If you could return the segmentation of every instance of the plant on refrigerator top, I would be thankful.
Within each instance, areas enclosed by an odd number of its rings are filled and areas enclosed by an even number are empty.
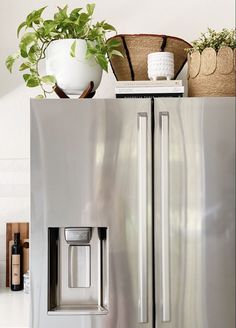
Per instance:
[[[209,28],[208,29],[206,33],[201,33],[201,36],[197,39],[192,42],[192,48],[188,48],[185,50],[189,53],[191,53],[195,51],[199,51],[201,53],[206,48],[210,47],[217,51],[223,46],[227,46],[235,50],[236,46],[236,30],[234,29],[227,29],[225,28],[221,30],[223,31],[218,32],[213,29]]]
[[[47,7],[32,11],[27,17],[25,21],[20,24],[17,30],[18,39],[24,28],[24,32],[20,39],[18,52],[7,57],[6,61],[6,65],[10,73],[16,60],[20,59],[21,63],[19,67],[19,71],[27,71],[22,75],[27,87],[41,87],[45,96],[54,91],[47,91],[44,84],[54,85],[56,81],[53,75],[41,76],[39,72],[39,65],[41,60],[45,59],[45,51],[52,41],[61,39],[84,39],[87,43],[87,51],[86,58],[94,57],[103,70],[108,71],[108,60],[113,56],[123,56],[116,48],[121,44],[116,40],[106,40],[107,33],[112,32],[116,33],[116,29],[105,21],[98,22],[93,25],[92,18],[96,4],[87,4],[86,9],[80,8],[76,8],[69,12],[67,4],[64,8],[57,7],[57,11],[52,19],[43,19],[42,14]],[[76,57],[76,40],[72,44],[70,51],[72,57]]]

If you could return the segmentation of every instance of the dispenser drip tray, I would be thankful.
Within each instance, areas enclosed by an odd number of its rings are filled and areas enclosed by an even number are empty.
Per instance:
[[[60,315],[71,314],[75,315],[96,314],[104,314],[108,313],[108,229],[105,227],[59,227],[57,228],[49,228],[48,252],[49,261],[48,300],[48,314],[53,315]]]
[[[55,315],[55,314],[62,315],[70,314],[73,315],[89,315],[87,314],[94,315],[99,314],[103,315],[108,313],[108,311],[106,308],[99,306],[94,305],[80,306],[65,305],[63,306],[58,306],[49,311],[48,314]]]

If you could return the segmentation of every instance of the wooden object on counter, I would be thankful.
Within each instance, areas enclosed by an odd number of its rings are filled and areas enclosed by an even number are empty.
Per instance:
[[[11,247],[13,243],[14,237],[14,233],[20,232],[21,241],[22,241],[29,238],[29,223],[23,222],[20,223],[7,223],[6,226],[6,287],[10,287],[11,261],[10,262],[11,256]],[[11,243],[9,242],[12,241]]]
[[[23,255],[23,274],[27,272],[29,269],[29,239],[24,239],[23,242],[23,253],[22,251]]]

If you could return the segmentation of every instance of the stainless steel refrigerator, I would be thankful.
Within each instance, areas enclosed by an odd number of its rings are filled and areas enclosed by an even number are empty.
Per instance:
[[[36,100],[31,100],[31,246],[31,270],[32,328],[235,328],[235,107],[233,98],[157,98],[159,99]]]

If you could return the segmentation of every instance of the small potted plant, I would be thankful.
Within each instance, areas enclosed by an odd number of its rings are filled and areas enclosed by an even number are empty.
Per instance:
[[[188,92],[189,96],[235,96],[235,64],[234,60],[236,44],[235,33],[235,29],[224,29],[219,32],[209,28],[206,33],[202,33],[199,39],[193,41],[193,47],[186,49],[188,53]]]
[[[115,40],[106,40],[107,33],[112,32],[116,32],[116,29],[105,21],[98,22],[94,24],[92,18],[96,4],[87,4],[86,9],[80,8],[76,8],[68,13],[68,5],[63,8],[57,7],[57,10],[52,19],[44,19],[42,16],[46,7],[31,12],[19,26],[17,30],[17,37],[25,30],[20,39],[19,46],[19,51],[15,54],[8,56],[6,60],[6,65],[9,71],[12,72],[12,67],[16,60],[21,60],[19,70],[24,72],[23,76],[26,86],[31,87],[41,87],[42,93],[39,97],[46,97],[48,93],[53,92],[53,87],[56,83],[65,93],[72,94],[81,94],[83,90],[87,87],[90,81],[94,82],[94,92],[98,86],[101,80],[103,70],[108,71],[108,65],[109,59],[113,56],[123,56],[120,52],[116,50],[120,43]],[[46,63],[46,75],[40,75],[41,61],[45,59]]]

